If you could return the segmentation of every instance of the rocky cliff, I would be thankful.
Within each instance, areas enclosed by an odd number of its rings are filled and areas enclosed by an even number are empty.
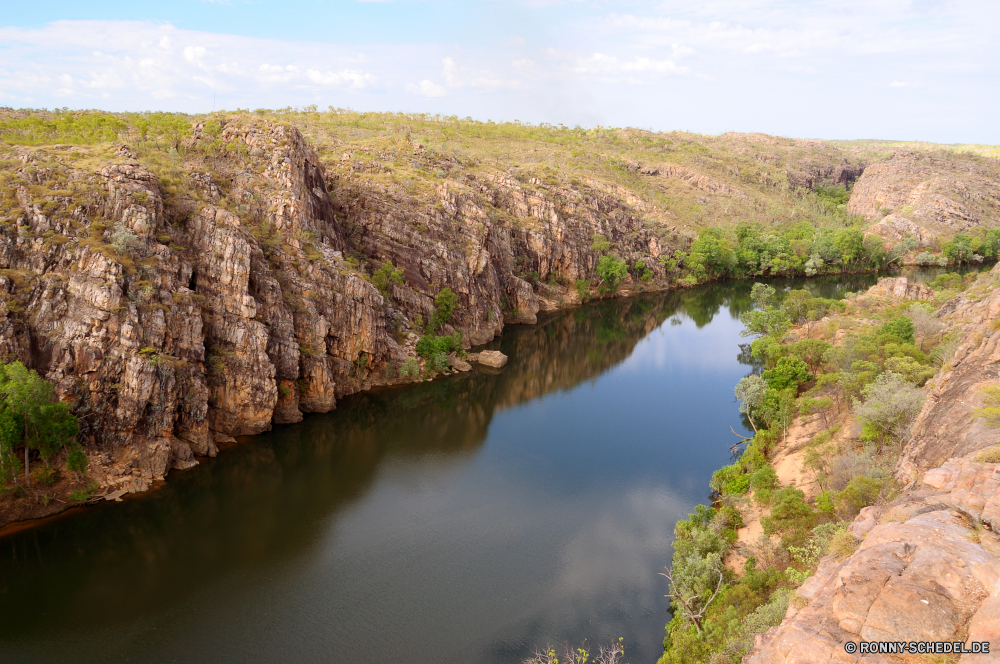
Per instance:
[[[534,322],[538,310],[576,301],[576,290],[565,285],[592,274],[598,256],[591,246],[593,235],[603,233],[630,264],[642,259],[656,273],[649,288],[666,287],[657,258],[671,254],[667,230],[641,216],[638,203],[622,192],[565,184],[529,188],[504,172],[446,180],[435,186],[428,201],[388,187],[359,186],[350,156],[325,166],[297,128],[244,116],[209,128],[197,124],[182,156],[172,151],[165,168],[123,146],[110,155],[98,148],[8,148],[3,190],[9,224],[0,229],[0,352],[6,360],[18,359],[56,384],[59,397],[72,403],[81,423],[81,440],[91,459],[91,475],[108,491],[142,491],[174,469],[191,467],[201,455],[215,456],[219,443],[333,409],[339,397],[378,385],[409,381],[397,368],[414,354],[412,333],[432,316],[434,296],[447,286],[459,295],[459,311],[442,332],[462,331],[467,345],[489,342],[509,322]],[[402,269],[403,279],[380,293],[369,275],[387,261]],[[425,159],[422,147],[412,147],[413,160]]]
[[[1000,216],[1000,164],[994,159],[984,158],[969,154],[922,153],[900,150],[887,158],[868,165],[853,188],[847,210],[873,223],[869,230],[893,243],[908,237],[916,238],[921,246],[930,246],[935,238],[944,238],[979,227],[995,227]]]
[[[928,397],[895,470],[898,479],[905,488],[902,495],[888,503],[864,508],[848,530],[861,541],[857,551],[843,560],[831,555],[821,561],[818,571],[800,587],[783,623],[757,638],[757,648],[745,661],[751,664],[775,664],[781,662],[925,661],[928,655],[876,655],[845,652],[847,641],[989,641],[991,653],[950,656],[963,662],[992,662],[1000,658],[1000,493],[1000,466],[981,451],[1000,442],[1000,431],[975,416],[975,408],[982,406],[982,388],[998,381],[1000,331],[995,323],[1000,313],[1000,268],[993,268],[990,277],[948,302],[938,313],[938,318],[957,334],[961,342],[953,359],[928,386]],[[872,291],[919,299],[921,291],[897,283],[877,286]]]
[[[441,332],[461,331],[467,346],[488,343],[509,323],[533,323],[538,313],[578,302],[577,279],[596,285],[594,235],[602,235],[631,269],[618,294],[674,287],[668,259],[689,245],[702,227],[754,220],[766,224],[841,223],[807,189],[822,184],[859,182],[855,195],[870,198],[902,177],[900,169],[877,171],[873,155],[820,142],[739,133],[713,137],[632,130],[566,130],[395,115],[293,114],[289,116],[234,114],[177,120],[148,114],[127,121],[105,114],[66,117],[0,110],[0,252],[0,360],[20,360],[56,384],[59,397],[73,404],[94,477],[105,492],[142,491],[174,469],[191,467],[223,443],[334,408],[339,398],[371,387],[414,380],[399,371],[434,311],[434,297],[446,286],[459,296],[458,311]],[[402,270],[402,279],[375,287],[372,275],[390,263]],[[973,197],[977,223],[996,224],[988,199]],[[61,509],[54,503],[0,517],[0,522]],[[970,181],[995,182],[994,168],[985,162]],[[968,180],[958,173],[947,186],[958,187]]]

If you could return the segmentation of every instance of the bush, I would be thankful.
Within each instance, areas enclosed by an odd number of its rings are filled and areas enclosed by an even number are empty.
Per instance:
[[[114,225],[114,227],[111,237],[111,244],[119,255],[127,255],[133,257],[137,256],[142,246],[142,242],[137,234],[119,222]]]
[[[575,286],[580,302],[585,302],[589,300],[591,296],[590,291],[590,281],[583,279],[575,281]]]
[[[625,263],[610,255],[600,257],[596,270],[597,275],[600,280],[599,289],[605,292],[614,292],[620,283],[628,275],[628,268]]]
[[[780,535],[784,547],[795,546],[802,546],[808,538],[812,529],[816,525],[817,517],[815,511],[804,499],[804,493],[800,490],[793,487],[786,487],[774,493],[774,503],[770,515],[761,519],[764,532],[767,536]]]
[[[451,289],[446,287],[441,290],[435,300],[435,309],[433,314],[429,323],[429,330],[432,334],[443,325],[447,323],[456,311],[458,306],[458,296]]]
[[[82,448],[77,445],[67,453],[67,468],[71,471],[78,474],[86,473],[89,462],[88,458]]]
[[[776,390],[783,390],[791,388],[797,388],[801,383],[810,381],[814,378],[805,362],[797,358],[791,357],[782,357],[777,362],[774,368],[763,371],[763,377],[770,387]]]
[[[983,400],[983,407],[975,409],[975,417],[985,419],[988,426],[992,427],[996,427],[1000,426],[1000,385],[992,385],[984,387],[981,391]]]
[[[442,353],[446,356],[450,353],[462,349],[462,336],[461,331],[456,331],[453,335],[447,336],[436,336],[432,334],[425,335],[417,342],[416,349],[418,355],[427,359],[432,360],[435,355]]]
[[[899,316],[884,324],[881,329],[882,334],[890,334],[898,338],[903,342],[913,344],[914,342],[914,324],[907,316]]]
[[[884,486],[885,482],[871,477],[861,476],[852,479],[838,496],[839,510],[844,517],[853,517],[864,507],[875,504]]]
[[[409,377],[419,377],[420,371],[419,362],[414,358],[409,358],[404,361],[399,370],[399,375],[404,378]]]
[[[770,465],[765,465],[752,473],[749,477],[749,482],[750,486],[754,491],[754,496],[757,503],[763,506],[769,505],[772,501],[773,495],[773,491],[780,487],[780,483],[775,471]]]
[[[435,371],[442,372],[449,368],[448,357],[446,353],[438,351],[433,354],[430,359],[430,365]]]
[[[854,411],[860,422],[879,432],[883,441],[887,438],[891,438],[902,444],[908,438],[911,426],[921,410],[925,397],[923,391],[910,384],[905,377],[887,370],[879,375],[874,382],[862,388],[861,393],[864,401],[855,400]]]
[[[744,473],[741,465],[737,463],[719,469],[714,472],[710,481],[710,487],[715,490],[721,493],[731,495],[743,495],[750,489],[750,477]]]
[[[392,285],[401,285],[403,282],[403,273],[401,269],[394,267],[391,261],[387,261],[372,274],[372,281],[383,296],[388,297]]]

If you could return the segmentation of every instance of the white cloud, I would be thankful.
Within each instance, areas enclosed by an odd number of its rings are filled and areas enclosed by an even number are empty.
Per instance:
[[[530,70],[536,68],[537,64],[536,62],[530,59],[524,58],[525,59],[516,60],[512,62],[512,66],[520,71],[525,71]]]
[[[520,86],[520,82],[516,80],[504,80],[496,76],[488,70],[484,69],[480,70],[457,65],[451,57],[447,57],[442,60],[443,68],[442,73],[448,88],[460,88],[465,87],[494,89],[503,88],[512,89]]]
[[[909,84],[907,82],[896,80],[895,80],[890,83],[890,87],[896,87],[894,88],[904,87],[908,87]]]
[[[406,87],[406,91],[411,94],[427,97],[442,97],[448,94],[447,89],[442,86],[425,79],[419,85],[409,84]]]
[[[337,72],[325,71],[327,72],[321,72],[311,69],[306,72],[307,77],[313,82],[319,85],[326,86],[341,86],[347,84],[354,88],[362,88],[371,84],[375,80],[372,75],[362,72],[354,70],[344,70]]]
[[[653,60],[647,57],[637,57],[630,61],[621,61],[618,57],[605,55],[601,53],[594,53],[593,55],[580,61],[575,68],[577,72],[586,73],[615,74],[625,72],[667,74],[683,74],[689,72],[688,68],[679,66],[669,60]]]
[[[200,46],[189,46],[184,47],[183,54],[185,60],[191,63],[199,62],[207,53],[207,49]]]

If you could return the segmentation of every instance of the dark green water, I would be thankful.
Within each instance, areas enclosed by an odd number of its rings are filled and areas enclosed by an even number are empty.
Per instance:
[[[0,539],[0,662],[330,662],[517,663],[538,645],[624,637],[632,664],[656,661],[668,616],[661,570],[670,561],[673,524],[707,498],[710,472],[730,461],[731,427],[742,431],[732,387],[750,369],[740,361],[739,313],[749,307],[749,283],[723,283],[687,291],[601,303],[506,331],[499,345],[511,360],[499,375],[476,372],[412,387],[382,390],[342,400],[336,411],[261,435],[189,471],[172,473],[165,488],[118,504],[101,504]],[[811,280],[808,288],[827,297],[871,286],[873,274],[836,280]]]

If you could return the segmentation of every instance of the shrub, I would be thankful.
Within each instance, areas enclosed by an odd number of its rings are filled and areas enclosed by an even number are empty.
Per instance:
[[[418,355],[425,358],[432,360],[435,355],[442,353],[446,356],[450,353],[462,349],[462,336],[461,331],[456,331],[453,335],[447,336],[436,336],[432,334],[425,335],[417,342],[416,349]]]
[[[80,488],[70,492],[67,497],[74,503],[81,503],[89,501],[101,486],[95,481],[90,480],[86,487]]]
[[[791,356],[799,359],[806,363],[811,371],[818,371],[822,364],[826,354],[832,346],[829,342],[817,339],[804,339],[804,340],[790,344],[786,348],[787,353]]]
[[[626,264],[615,257],[610,255],[605,255],[600,258],[596,270],[597,276],[600,278],[599,289],[605,292],[614,292],[620,283],[628,275],[628,268]]]
[[[763,377],[770,387],[777,390],[783,390],[791,388],[797,388],[801,383],[811,381],[813,377],[804,361],[793,357],[782,357],[777,362],[774,368],[763,371]]]
[[[710,487],[718,492],[730,495],[743,495],[750,489],[750,476],[745,474],[741,465],[737,463],[720,468],[714,472],[710,481]]]
[[[590,290],[590,281],[583,279],[575,281],[575,286],[580,302],[585,302],[591,298]]]
[[[435,332],[438,328],[448,322],[456,311],[458,304],[458,297],[450,288],[444,287],[435,299],[435,310],[429,323],[429,329],[431,333]]]
[[[419,362],[414,358],[409,358],[403,362],[399,370],[399,375],[402,377],[418,377],[420,372]]]
[[[996,445],[982,450],[975,455],[975,460],[980,463],[1000,463],[1000,445]]]
[[[891,372],[901,375],[908,381],[919,386],[923,386],[927,380],[934,376],[937,372],[936,368],[931,367],[921,364],[911,357],[907,356],[901,357],[891,357],[886,360],[885,365],[885,370]]]
[[[383,296],[388,297],[392,285],[401,285],[403,282],[403,274],[402,269],[395,267],[391,261],[386,261],[372,274],[372,281]]]
[[[883,488],[884,482],[871,477],[861,476],[852,479],[844,489],[838,494],[839,512],[846,517],[853,517],[863,508],[875,503]]]
[[[859,421],[879,432],[883,441],[889,436],[901,444],[908,438],[911,426],[922,408],[925,397],[923,391],[913,386],[901,375],[888,371],[879,375],[874,382],[862,388],[861,393],[864,401],[855,400],[854,409]]]
[[[887,322],[882,326],[881,331],[884,334],[890,334],[898,338],[902,341],[910,344],[914,343],[914,324],[907,316],[899,316]]]
[[[114,225],[114,229],[111,236],[111,243],[119,255],[126,255],[134,257],[139,253],[142,243],[138,235],[130,229],[119,222]]]
[[[988,426],[992,427],[996,427],[1000,426],[1000,385],[992,385],[984,387],[981,391],[983,400],[983,407],[975,409],[975,417],[985,419]]]
[[[807,539],[817,520],[817,516],[814,509],[804,500],[804,493],[800,490],[793,487],[786,487],[774,493],[774,502],[770,515],[761,519],[764,532],[767,536],[780,535],[784,547],[795,546],[801,546]]]
[[[89,463],[88,458],[82,448],[76,445],[67,453],[67,468],[74,473],[79,474],[85,474]]]
[[[828,548],[828,552],[841,559],[845,558],[853,554],[857,549],[859,543],[856,537],[848,531],[844,530],[835,534],[831,539]]]
[[[435,371],[442,372],[449,368],[448,357],[445,352],[438,351],[433,354],[430,359],[430,365]]]
[[[769,505],[772,501],[774,491],[780,487],[780,483],[774,469],[769,465],[765,465],[752,473],[749,477],[749,482],[750,486],[754,491],[754,496],[757,503],[763,506]]]

